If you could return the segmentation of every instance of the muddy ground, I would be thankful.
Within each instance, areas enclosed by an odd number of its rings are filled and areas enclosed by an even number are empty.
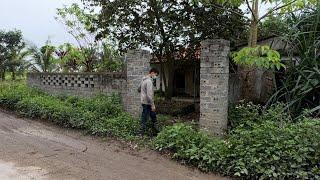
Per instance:
[[[114,140],[107,140],[100,138],[86,135],[80,131],[60,128],[50,123],[43,122],[19,118],[1,109],[0,114],[0,180],[36,180],[40,179],[59,180],[197,180],[204,180],[208,179],[212,180],[225,179],[215,175],[202,173],[192,168],[184,166],[157,153],[148,149],[133,150]]]

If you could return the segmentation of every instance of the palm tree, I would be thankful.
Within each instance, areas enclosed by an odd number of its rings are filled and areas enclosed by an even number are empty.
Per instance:
[[[9,72],[11,72],[12,78],[12,80],[15,80],[17,74],[23,74],[31,65],[30,60],[29,62],[27,58],[31,55],[29,54],[31,54],[29,50],[22,49],[15,51],[14,51],[11,56],[9,60],[7,61],[6,66]]]
[[[56,58],[54,57],[55,47],[48,44],[48,41],[47,44],[39,49],[35,46],[31,46],[30,50],[32,54],[32,64],[31,68],[33,71],[42,72],[51,72],[55,69],[56,65]]]

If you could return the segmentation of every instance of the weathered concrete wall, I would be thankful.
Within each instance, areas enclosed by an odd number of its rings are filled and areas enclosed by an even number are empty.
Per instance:
[[[27,80],[28,85],[31,86],[36,87],[44,91],[52,94],[65,95],[69,95],[86,97],[95,95],[100,94],[106,94],[119,93],[123,96],[125,93],[126,79],[124,74],[118,73],[99,74],[97,73],[28,73]]]
[[[151,55],[149,51],[143,50],[132,50],[134,51],[129,51],[126,56],[127,66],[127,77],[126,98],[126,102],[125,106],[127,111],[128,112],[135,117],[139,117],[141,113],[141,102],[140,95],[137,90],[142,80],[143,76],[147,75],[147,74],[150,69],[150,64],[149,62],[151,58]]]
[[[141,104],[140,95],[137,90],[143,77],[147,74],[150,69],[149,61],[151,57],[150,52],[143,50],[135,50],[127,53],[126,58],[127,62],[126,69],[126,73],[108,73],[104,74],[98,73],[28,73],[27,78],[27,82],[29,86],[36,87],[48,93],[59,95],[67,95],[87,97],[99,94],[105,94],[110,95],[114,93],[118,93],[121,95],[123,104],[125,110],[135,117],[139,117],[141,112]]]
[[[240,99],[240,82],[239,75],[236,73],[230,73],[229,78],[229,104],[231,104],[238,103]]]
[[[200,126],[203,130],[208,132],[210,134],[217,136],[222,136],[225,132],[227,128],[228,116],[228,104],[229,64],[229,60],[228,56],[230,49],[229,41],[218,39],[216,40],[206,40],[201,43],[202,50],[201,52],[200,75]]]

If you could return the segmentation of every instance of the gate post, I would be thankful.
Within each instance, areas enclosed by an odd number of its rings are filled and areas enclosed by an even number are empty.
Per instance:
[[[215,40],[206,40],[201,43],[201,47],[200,78],[200,125],[201,129],[207,132],[212,135],[219,136],[223,136],[227,130],[228,118],[228,102],[229,60],[228,55],[230,51],[230,45],[229,41],[221,39]]]
[[[150,69],[150,63],[151,55],[149,51],[145,50],[130,50],[126,55],[126,67],[127,71],[126,98],[124,101],[126,111],[130,113],[133,116],[137,118],[140,116],[141,112],[141,104],[140,95],[137,90],[143,77],[143,76],[148,75],[147,74]]]

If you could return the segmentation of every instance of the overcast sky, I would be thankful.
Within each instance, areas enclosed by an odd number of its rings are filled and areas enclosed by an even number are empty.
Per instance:
[[[54,19],[56,13],[56,9],[72,3],[81,3],[81,0],[0,0],[0,30],[8,30],[17,29],[22,31],[25,39],[34,43],[38,46],[43,46],[49,36],[52,43],[56,45],[61,44],[67,42],[76,43],[73,39],[66,31],[65,27]]]
[[[62,5],[69,5],[73,3],[81,3],[81,0],[0,0],[0,30],[8,30],[17,29],[22,31],[25,39],[32,42],[38,46],[43,46],[49,36],[51,41],[55,46],[66,42],[75,43],[74,39],[67,33],[65,27],[54,19],[54,17],[56,14],[56,8],[64,7]],[[264,6],[261,8],[265,10]]]

